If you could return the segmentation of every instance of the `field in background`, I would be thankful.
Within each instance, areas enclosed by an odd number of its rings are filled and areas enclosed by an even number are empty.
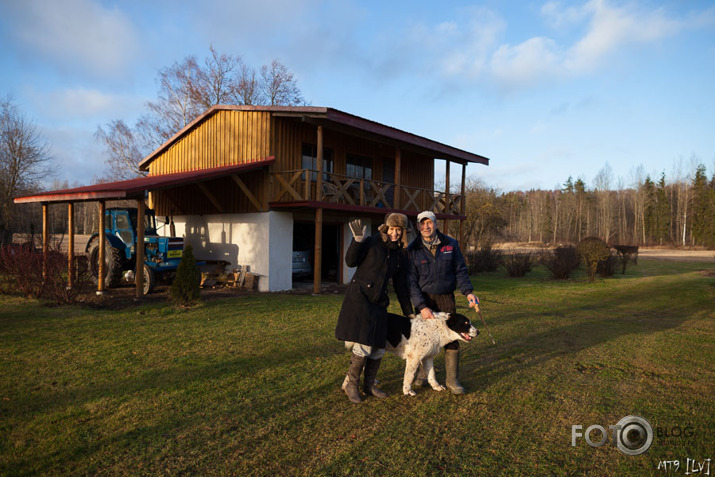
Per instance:
[[[350,358],[332,335],[342,295],[254,294],[206,302],[187,311],[156,302],[114,311],[75,307],[49,307],[22,299],[0,296],[0,475],[136,474],[261,475],[684,475],[686,460],[714,458],[713,417],[715,382],[715,270],[711,262],[672,262],[642,258],[623,275],[589,284],[580,276],[568,281],[552,281],[540,267],[524,279],[507,279],[502,272],[472,277],[485,316],[498,344],[492,346],[484,332],[477,341],[462,347],[461,380],[469,394],[459,396],[423,389],[413,399],[400,395],[403,362],[388,354],[380,371],[381,387],[391,395],[387,400],[367,399],[362,405],[351,405],[339,388]],[[581,439],[572,447],[572,425],[613,425],[628,414],[645,417],[659,434],[646,454],[628,457],[609,444],[594,449]],[[663,461],[679,460],[680,471],[668,474],[657,466]],[[436,361],[440,381],[444,380],[442,354]],[[478,318],[460,302],[461,309],[481,328]]]

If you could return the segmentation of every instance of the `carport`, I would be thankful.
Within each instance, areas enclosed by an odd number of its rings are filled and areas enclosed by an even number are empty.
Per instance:
[[[230,176],[252,203],[260,205],[261,201],[248,190],[240,177],[241,174],[272,165],[275,161],[273,156],[239,164],[195,171],[149,176],[134,179],[98,184],[70,189],[51,191],[28,196],[14,198],[14,203],[41,203],[43,228],[42,242],[43,260],[43,279],[47,277],[46,260],[49,249],[48,218],[48,208],[50,204],[68,204],[68,286],[73,286],[74,264],[74,203],[95,201],[99,202],[99,233],[103,235],[106,201],[115,200],[136,200],[138,212],[137,221],[137,243],[144,243],[145,227],[145,200],[150,191],[168,190],[175,187],[195,184],[198,192],[207,196],[210,200],[214,200],[209,189],[204,183],[214,179]],[[143,281],[144,247],[136,247],[135,292],[136,299],[143,296]],[[99,240],[98,273],[97,295],[105,294],[105,240]]]

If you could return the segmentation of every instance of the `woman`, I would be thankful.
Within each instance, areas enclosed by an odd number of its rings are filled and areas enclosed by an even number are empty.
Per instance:
[[[384,398],[388,396],[375,386],[375,378],[385,351],[389,300],[387,290],[388,281],[392,279],[403,313],[408,316],[412,311],[409,295],[408,281],[409,265],[405,249],[408,243],[406,236],[407,219],[404,214],[392,213],[386,216],[385,223],[378,228],[379,233],[365,238],[366,229],[359,219],[349,223],[354,238],[347,251],[345,260],[348,267],[358,267],[347,289],[339,317],[335,333],[336,338],[346,342],[346,347],[352,351],[351,360],[346,383],[344,389],[350,401],[354,403],[362,402],[359,390],[360,375],[364,367],[363,391],[368,395]]]

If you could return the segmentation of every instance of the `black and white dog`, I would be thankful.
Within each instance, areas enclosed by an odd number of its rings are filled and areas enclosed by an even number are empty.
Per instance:
[[[465,315],[457,314],[439,313],[434,313],[435,319],[424,319],[419,315],[411,319],[397,314],[389,314],[386,350],[405,360],[406,364],[403,381],[403,394],[411,396],[417,395],[411,387],[421,363],[426,372],[429,384],[435,391],[441,391],[447,389],[436,381],[433,360],[445,345],[456,340],[468,342],[478,336],[479,332]]]
[[[465,315],[457,314],[452,314],[437,312],[434,319],[425,319],[418,315],[413,318],[395,314],[389,313],[386,350],[405,360],[406,364],[403,381],[403,395],[416,396],[412,386],[417,372],[421,363],[426,372],[429,383],[434,390],[441,391],[447,389],[437,382],[433,362],[443,346],[456,340],[468,342],[478,336],[479,332]],[[346,375],[341,388],[345,389],[348,379]],[[346,342],[346,347],[351,350],[353,343]]]

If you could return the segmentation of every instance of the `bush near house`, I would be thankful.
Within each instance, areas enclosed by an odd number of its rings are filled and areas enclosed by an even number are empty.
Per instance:
[[[181,306],[188,306],[200,301],[200,273],[193,254],[193,247],[188,243],[184,248],[181,261],[177,269],[175,278],[170,288],[170,295],[173,302]]]

